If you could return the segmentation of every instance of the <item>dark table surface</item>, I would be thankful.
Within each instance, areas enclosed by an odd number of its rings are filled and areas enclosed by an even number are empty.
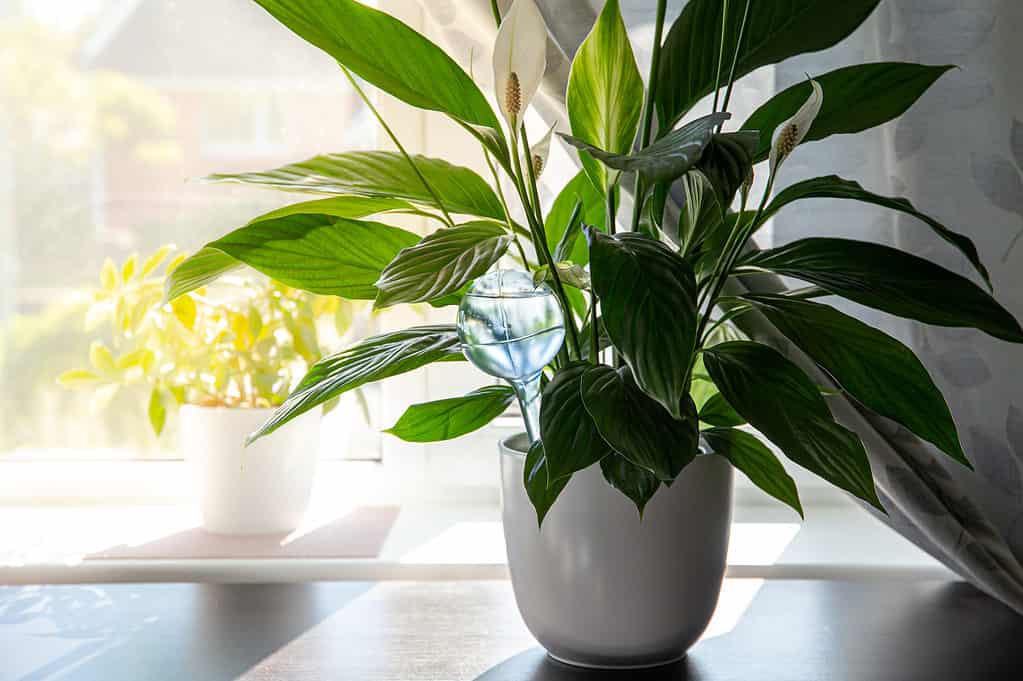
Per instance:
[[[188,584],[139,584],[0,588],[0,681],[232,681],[236,679],[288,681],[469,681],[480,675],[488,681],[682,680],[693,681],[1013,681],[1023,678],[1023,618],[963,583],[729,580],[721,608],[730,609],[680,666],[648,673],[620,675],[594,674],[563,667],[544,658],[518,617],[508,582],[409,582],[236,585]]]

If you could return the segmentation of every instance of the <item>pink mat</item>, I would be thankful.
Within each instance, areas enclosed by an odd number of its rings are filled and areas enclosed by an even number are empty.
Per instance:
[[[367,507],[357,507],[347,514],[284,543],[288,535],[237,536],[211,534],[200,528],[193,528],[138,545],[120,545],[86,556],[92,560],[119,559],[159,559],[168,560],[193,559],[356,558],[372,558],[377,557],[399,513],[399,508],[392,506]]]

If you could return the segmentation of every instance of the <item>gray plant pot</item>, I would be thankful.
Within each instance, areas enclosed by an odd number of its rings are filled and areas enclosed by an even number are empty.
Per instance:
[[[725,570],[731,511],[732,468],[721,456],[699,456],[669,488],[661,488],[647,506],[641,522],[634,504],[607,484],[597,465],[574,475],[538,530],[536,515],[522,486],[526,435],[516,435],[500,443],[503,497],[503,520],[511,577],[518,608],[529,630],[555,660],[577,666],[611,669],[652,667],[680,660],[704,631],[715,608]]]

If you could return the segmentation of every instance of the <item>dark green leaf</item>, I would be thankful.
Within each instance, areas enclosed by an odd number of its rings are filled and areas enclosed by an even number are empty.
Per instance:
[[[772,0],[768,2],[752,0],[743,42],[740,47],[736,64],[736,78],[741,77],[762,66],[778,63],[790,57],[831,47],[852,33],[872,12],[881,0]],[[662,132],[672,128],[700,99],[713,91],[717,80],[719,44],[721,39],[723,2],[719,0],[690,0],[669,31],[662,49],[656,100]],[[727,75],[738,38],[744,6],[741,2],[732,2],[725,26],[725,62],[721,71]]]
[[[759,136],[756,132],[740,131],[740,132],[715,135],[696,167],[707,177],[714,190],[718,204],[726,209],[730,207],[736,194],[748,177],[753,165],[752,155],[759,141]]]
[[[679,407],[686,385],[686,376],[696,341],[696,283],[692,268],[666,245],[639,234],[625,233],[613,237],[588,229],[591,258],[591,276],[594,289],[601,303],[604,325],[615,346],[624,356],[641,388],[678,418],[682,416]]]
[[[575,177],[566,184],[554,202],[545,221],[545,228],[549,249],[556,250],[564,239],[573,237],[566,235],[576,203],[582,203],[581,223],[606,232],[606,210],[604,198],[584,172],[580,171]],[[589,251],[585,240],[574,240],[570,251],[566,246],[558,260],[569,260],[577,264],[586,265],[589,261]]]
[[[583,141],[611,153],[625,154],[631,149],[639,123],[644,97],[644,86],[620,12],[618,0],[607,0],[590,33],[580,46],[572,62],[566,97],[572,135]],[[579,154],[583,167],[595,185],[605,193],[610,184],[607,170],[584,152]]]
[[[1023,342],[1023,331],[1016,319],[985,291],[969,280],[924,259],[887,246],[859,241],[833,238],[807,238],[778,248],[760,252],[748,258],[744,264],[807,281],[858,303],[900,316],[940,326],[977,328],[995,337],[1014,342]]]
[[[721,222],[722,210],[710,181],[701,171],[691,171],[684,176],[681,183],[685,196],[685,204],[679,214],[679,240],[686,248],[686,252],[693,252],[705,239],[707,234]]]
[[[855,133],[875,127],[899,117],[951,66],[930,66],[911,63],[882,62],[845,67],[815,78],[824,91],[823,106],[803,142],[823,139],[832,135]],[[810,82],[802,82],[778,94],[755,111],[741,127],[745,130],[756,130],[760,132],[760,141],[755,158],[758,163],[768,157],[774,130],[796,113],[811,94]]]
[[[356,151],[323,155],[263,172],[212,175],[207,178],[211,182],[248,184],[274,189],[299,192],[348,195],[404,200],[439,208],[435,199],[401,153],[386,151]],[[437,159],[414,155],[411,159],[450,212],[504,220],[503,212],[499,199],[489,185],[472,170]]]
[[[746,341],[736,341],[721,344],[705,350],[703,356],[707,370],[725,399],[760,432],[777,445],[787,457],[826,480],[883,510],[877,497],[867,456],[862,444],[856,435],[835,423],[827,406],[814,384],[799,368],[776,351],[764,345]]]
[[[591,348],[592,344],[591,339],[593,331],[591,326],[592,322],[587,321],[579,333],[582,359],[586,360],[590,359]],[[612,343],[603,324],[602,320],[598,317],[597,321],[598,327],[598,351],[601,352],[612,346]]]
[[[322,50],[367,81],[412,106],[447,113],[467,123],[497,128],[497,119],[481,92],[468,75],[442,50],[420,34],[389,14],[350,0],[255,0],[266,10],[295,33]]]
[[[727,428],[744,425],[747,421],[734,410],[734,409],[720,393],[716,393],[709,397],[699,411],[699,420],[712,426]]]
[[[630,498],[636,505],[641,518],[648,502],[658,490],[661,484],[657,477],[648,471],[634,464],[618,453],[613,453],[600,460],[600,467],[605,479],[610,485]]]
[[[514,391],[508,386],[488,386],[474,391],[464,396],[411,405],[404,413],[395,425],[384,431],[408,442],[433,442],[453,439],[474,431],[486,425],[505,412],[515,397]]]
[[[683,399],[683,420],[676,420],[656,402],[639,389],[627,368],[617,369],[597,364],[583,374],[580,386],[583,403],[604,440],[616,451],[633,463],[651,472],[662,480],[673,481],[685,466],[695,458],[698,442],[698,428],[695,406],[687,394]]]
[[[715,128],[731,116],[725,113],[716,113],[695,120],[678,129],[671,132],[647,147],[634,153],[617,153],[606,150],[570,135],[560,134],[561,138],[570,145],[586,152],[609,168],[622,172],[638,172],[647,182],[673,181],[689,170],[700,158],[711,139]]]
[[[858,183],[832,175],[810,179],[791,186],[782,191],[773,199],[764,213],[763,220],[770,218],[787,205],[799,200],[817,198],[846,199],[855,200],[905,213],[924,222],[941,238],[954,246],[968,259],[990,288],[991,284],[989,274],[981,261],[975,245],[968,237],[953,231],[931,217],[917,210],[907,199],[885,197],[867,191]]]
[[[728,459],[732,465],[743,473],[758,487],[766,493],[791,507],[802,517],[804,515],[795,483],[769,448],[753,435],[742,431],[729,428],[711,428],[700,433],[710,449],[715,453]]]
[[[491,222],[477,221],[435,231],[415,244],[405,248],[384,268],[376,285],[379,290],[375,304],[378,309],[401,303],[425,302],[452,294],[486,271],[502,257],[511,242],[511,237],[500,224]]]
[[[892,337],[828,306],[813,302],[772,295],[749,295],[745,298],[754,303],[773,325],[831,375],[844,390],[874,412],[900,423],[922,438],[934,444],[952,458],[969,467],[969,463],[963,452],[952,415],[942,395],[921,363],[910,349]]]
[[[583,224],[582,220],[583,206],[582,200],[577,199],[574,207],[569,216],[567,224],[557,243],[553,253],[556,262],[571,261],[572,255],[582,233],[582,228]],[[588,249],[583,246],[584,251]]]
[[[551,483],[588,467],[606,456],[611,450],[607,443],[603,440],[583,402],[581,392],[581,383],[583,375],[592,365],[578,361],[559,370],[543,391],[541,406],[541,438],[545,446],[548,471]]]
[[[336,354],[327,357],[314,364],[283,404],[248,440],[249,442],[271,433],[294,418],[344,393],[366,384],[411,371],[434,362],[464,360],[454,325],[416,327],[370,337]]]
[[[570,480],[570,475],[554,480],[548,484],[550,476],[548,471],[544,445],[541,439],[532,444],[526,456],[524,464],[524,484],[527,494],[537,514],[538,527],[542,525],[544,519],[557,498]]]

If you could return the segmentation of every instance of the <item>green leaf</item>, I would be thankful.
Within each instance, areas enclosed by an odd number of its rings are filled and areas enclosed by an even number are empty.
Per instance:
[[[746,341],[735,341],[717,345],[704,351],[703,356],[707,370],[725,399],[760,432],[777,445],[786,456],[805,468],[883,511],[876,494],[869,463],[863,445],[855,434],[835,423],[827,406],[814,384],[799,368],[776,351],[764,345]]]
[[[541,436],[545,448],[549,478],[549,485],[595,463],[611,452],[609,445],[602,438],[582,399],[581,384],[583,375],[593,365],[577,362],[558,370],[543,391],[540,416]]]
[[[306,225],[319,223],[330,224],[329,217],[348,218],[360,218],[379,213],[413,211],[414,207],[407,202],[383,197],[340,196],[292,204],[262,215],[250,221],[247,226],[264,222],[287,225]],[[165,301],[171,301],[184,294],[211,283],[224,274],[240,267],[243,263],[222,250],[208,245],[181,263],[170,273],[165,282]],[[364,297],[372,298],[374,294],[370,293]],[[309,216],[320,216],[319,220]]]
[[[387,151],[356,151],[323,155],[263,172],[211,175],[206,180],[216,183],[240,183],[287,191],[347,195],[404,200],[437,208],[437,202],[401,153]],[[437,159],[412,155],[414,163],[449,211],[504,220],[503,211],[497,196],[487,183],[472,170]]]
[[[590,33],[580,46],[572,62],[566,97],[572,135],[580,140],[610,153],[624,154],[631,150],[636,135],[644,99],[644,87],[619,8],[619,0],[607,0]],[[580,158],[586,172],[595,185],[606,193],[614,178],[587,153],[581,152]]]
[[[681,418],[680,404],[686,388],[686,376],[695,346],[697,321],[695,276],[690,266],[664,244],[636,233],[624,233],[613,237],[588,229],[591,257],[591,276],[594,290],[600,300],[604,325],[610,337],[629,365],[639,386],[677,418]]]
[[[62,387],[72,389],[86,387],[91,387],[100,382],[100,377],[96,374],[87,370],[76,369],[63,372],[57,380]]]
[[[553,251],[553,255],[556,262],[570,261],[573,253],[581,235],[583,226],[582,217],[583,205],[581,200],[577,199],[574,207],[568,218],[566,225]],[[584,246],[582,250],[587,251]]]
[[[657,477],[648,471],[635,465],[618,453],[613,453],[600,460],[600,467],[605,479],[610,485],[630,498],[636,505],[641,518],[648,502],[658,490],[661,484]]]
[[[557,262],[556,267],[561,281],[566,285],[582,290],[589,290],[591,287],[591,279],[589,273],[583,267],[570,262]],[[542,282],[552,281],[551,270],[548,265],[543,265],[533,272],[533,278],[534,285],[539,286]]]
[[[712,426],[727,428],[744,425],[747,421],[733,409],[721,393],[715,393],[709,397],[699,411],[699,420]]]
[[[349,0],[256,0],[262,7],[299,36],[324,51],[343,65],[380,89],[413,106],[447,113],[466,123],[498,128],[497,119],[481,92],[468,75],[441,49],[420,34],[389,14]]]
[[[155,386],[151,393],[148,405],[147,412],[151,426],[157,438],[162,434],[166,421],[167,411],[160,389]]]
[[[537,514],[538,527],[542,526],[542,522],[558,497],[570,480],[570,476],[564,477],[548,482],[551,477],[548,470],[548,464],[542,440],[538,440],[531,445],[524,463],[524,484],[527,494]]]
[[[916,218],[927,224],[938,236],[955,247],[968,259],[990,288],[991,284],[988,272],[982,263],[975,245],[968,237],[953,231],[931,217],[917,210],[907,199],[884,197],[865,190],[859,183],[832,175],[810,179],[791,186],[782,191],[773,199],[764,213],[762,220],[769,219],[787,205],[799,200],[821,198],[856,200],[901,212]]]
[[[740,132],[715,135],[696,167],[707,177],[714,190],[717,203],[726,209],[730,207],[736,194],[748,177],[753,165],[752,156],[759,141],[759,136],[756,132],[740,131]]]
[[[807,281],[858,303],[896,315],[940,326],[977,328],[995,337],[1014,342],[1023,342],[1023,331],[1014,317],[985,291],[969,280],[924,259],[887,246],[838,238],[808,238],[774,249],[762,251],[748,258],[743,264]]]
[[[676,420],[656,402],[639,389],[626,367],[618,370],[598,364],[585,371],[580,382],[582,400],[601,436],[612,448],[634,464],[653,473],[659,480],[672,481],[697,454],[698,428],[695,406],[687,394],[684,398],[683,420]]]
[[[370,337],[340,352],[323,359],[314,364],[285,401],[259,429],[247,438],[249,443],[274,431],[296,417],[346,392],[376,381],[408,372],[435,362],[464,360],[454,325],[438,325],[417,327]]]
[[[558,261],[569,260],[580,265],[586,265],[589,261],[589,251],[585,240],[578,240],[567,234],[576,203],[581,203],[581,223],[606,232],[606,209],[604,197],[596,188],[584,171],[580,171],[575,177],[566,184],[552,205],[545,221],[545,230],[550,248],[559,252]],[[571,247],[561,245],[566,239],[571,242]]]
[[[711,428],[700,433],[708,446],[713,452],[726,458],[732,465],[743,473],[758,487],[766,493],[791,507],[803,518],[804,514],[795,483],[769,448],[753,435],[742,431],[729,428]]]
[[[634,153],[617,153],[609,151],[572,136],[563,134],[558,135],[568,144],[586,152],[609,168],[621,172],[637,172],[648,182],[671,182],[683,175],[699,160],[712,137],[716,127],[731,116],[726,113],[715,113],[695,120],[678,129],[671,132],[647,147]]]
[[[351,299],[372,299],[377,296],[376,282],[383,270],[402,249],[413,245],[419,240],[416,235],[399,228],[375,222],[338,218],[327,215],[294,215],[258,222],[239,229],[211,243],[207,247],[219,250],[284,284],[317,294],[338,296]]]
[[[678,233],[680,242],[686,247],[686,252],[690,253],[697,249],[706,238],[708,233],[720,224],[722,211],[715,190],[706,175],[699,171],[692,171],[683,176],[681,183],[685,196],[685,204],[680,212]]]
[[[737,79],[762,66],[776,63],[797,55],[822,50],[835,45],[853,32],[873,11],[881,0],[774,0],[767,2],[754,0],[751,4],[743,42],[739,49],[736,67]],[[721,39],[723,3],[719,0],[690,0],[667,34],[662,49],[658,77],[661,84],[655,93],[661,131],[670,130],[699,100],[713,91],[717,80],[719,44]],[[730,67],[743,16],[743,2],[732,2],[725,26],[725,61],[722,68],[723,80]]]
[[[214,282],[221,276],[242,266],[240,262],[226,253],[215,248],[204,247],[178,265],[165,280],[165,302],[170,302],[190,292]]]
[[[803,142],[820,140],[835,134],[851,134],[875,127],[901,116],[950,66],[930,66],[911,63],[881,62],[844,67],[816,78],[824,91],[823,106]],[[760,142],[754,158],[758,162],[767,158],[775,129],[796,113],[811,94],[810,82],[802,82],[783,91],[757,109],[741,127],[745,130],[756,130],[760,132]]]
[[[375,284],[378,290],[375,307],[379,309],[402,303],[423,302],[453,294],[477,277],[483,274],[502,257],[513,239],[500,224],[491,222],[477,221],[435,231],[415,244],[402,249],[383,270]]]
[[[508,386],[487,386],[460,397],[439,400],[410,406],[394,426],[384,431],[408,442],[433,442],[453,439],[474,431],[486,425],[506,411],[515,398],[515,392]]]
[[[777,329],[827,371],[844,390],[869,409],[903,425],[922,438],[932,443],[952,458],[971,467],[963,451],[952,415],[941,393],[920,361],[910,349],[897,340],[827,305],[775,295],[749,295],[744,298],[753,303]]]

